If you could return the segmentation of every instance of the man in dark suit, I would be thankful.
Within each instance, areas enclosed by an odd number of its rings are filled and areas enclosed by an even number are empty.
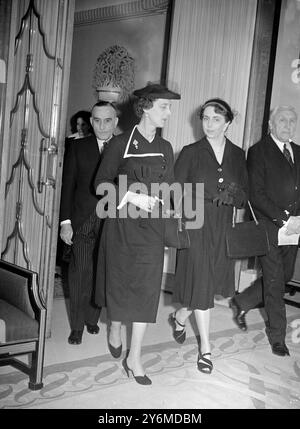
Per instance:
[[[287,221],[289,217],[300,215],[300,147],[291,141],[296,131],[297,114],[294,108],[290,106],[278,106],[271,113],[269,123],[270,134],[249,149],[247,160],[249,179],[250,200],[258,219],[264,219],[270,239],[270,250],[268,254],[259,258],[262,266],[262,277],[258,279],[249,287],[241,293],[234,296],[230,302],[231,307],[234,312],[234,319],[240,329],[247,330],[245,315],[250,309],[264,305],[268,319],[267,332],[273,353],[280,356],[289,355],[289,351],[285,343],[286,329],[286,313],[284,300],[285,284],[292,278],[298,248],[297,245],[278,246],[278,231]],[[296,232],[288,230],[288,233]]]
[[[61,222],[60,237],[67,245],[71,246],[70,262],[68,272],[68,279],[70,299],[70,317],[71,333],[68,339],[69,344],[81,344],[84,325],[86,325],[88,333],[96,334],[100,331],[97,324],[100,314],[100,308],[93,304],[94,271],[96,265],[95,253],[97,240],[101,231],[102,222],[96,214],[96,207],[98,200],[93,187],[94,177],[100,164],[103,150],[115,131],[118,121],[117,112],[114,106],[108,102],[101,101],[95,104],[92,109],[90,121],[95,134],[72,142],[66,156],[63,175],[60,216]]]

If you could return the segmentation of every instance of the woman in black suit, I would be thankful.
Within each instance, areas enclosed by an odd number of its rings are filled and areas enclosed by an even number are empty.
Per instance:
[[[183,343],[186,337],[185,322],[188,316],[194,311],[195,316],[201,339],[197,367],[202,372],[211,373],[213,366],[210,358],[211,352],[209,340],[210,309],[214,307],[214,298],[216,294],[226,297],[232,296],[235,290],[234,269],[234,262],[227,257],[225,245],[225,232],[227,224],[231,221],[234,207],[241,208],[246,201],[247,173],[244,151],[224,136],[234,117],[233,113],[229,105],[221,99],[216,98],[206,101],[200,110],[200,117],[205,135],[203,139],[183,148],[175,165],[175,180],[183,185],[187,183],[204,183],[204,223],[201,229],[189,229],[191,244],[189,249],[178,250],[173,301],[180,303],[182,307],[170,316],[170,322],[173,328],[173,336],[178,343]],[[192,196],[194,203],[196,196],[194,191]]]
[[[159,214],[161,209],[158,195],[152,190],[152,184],[173,183],[174,179],[172,145],[157,134],[157,128],[162,128],[170,114],[170,100],[180,98],[180,96],[161,85],[151,84],[134,92],[136,96],[135,111],[140,120],[134,128],[114,138],[107,149],[97,174],[95,184],[104,190],[107,185],[114,186],[118,194],[124,191],[117,203],[111,198],[107,197],[107,213],[111,213],[105,221],[99,249],[99,259],[97,277],[96,303],[107,308],[108,318],[112,321],[109,334],[109,349],[114,358],[120,357],[122,350],[120,331],[121,323],[132,323],[132,328],[130,350],[127,358],[123,360],[123,366],[128,376],[131,372],[138,384],[150,385],[152,380],[144,373],[141,357],[142,340],[148,323],[155,323],[158,307],[163,269],[164,253],[164,221]],[[129,186],[135,186],[135,191],[129,190]],[[157,216],[151,216],[155,208]],[[114,210],[117,204],[117,209],[114,218]],[[130,215],[134,212],[135,216]]]

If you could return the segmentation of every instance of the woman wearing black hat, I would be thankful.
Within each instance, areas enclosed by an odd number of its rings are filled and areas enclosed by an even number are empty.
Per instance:
[[[211,352],[209,337],[210,309],[214,307],[214,295],[221,295],[226,298],[232,296],[235,290],[234,261],[229,259],[226,254],[225,241],[226,225],[232,221],[233,207],[242,208],[246,201],[247,183],[247,173],[244,151],[225,137],[225,133],[234,117],[233,113],[229,105],[224,100],[216,98],[206,101],[199,111],[205,137],[199,141],[184,147],[181,152],[175,165],[175,179],[182,184],[187,183],[204,183],[204,223],[201,229],[190,229],[189,233],[191,242],[190,249],[178,250],[173,301],[180,303],[182,307],[171,315],[169,320],[173,328],[173,336],[178,343],[182,344],[186,338],[185,321],[193,310],[201,340],[197,364],[199,371],[210,374],[214,366],[210,358]],[[194,193],[192,198],[196,198]]]
[[[116,191],[121,194],[115,205],[112,198],[108,198],[107,211],[111,213],[105,221],[100,243],[96,293],[95,300],[98,305],[107,307],[108,318],[112,321],[108,340],[109,350],[114,358],[120,357],[122,350],[120,323],[132,322],[132,334],[129,354],[122,363],[127,375],[131,372],[137,383],[145,385],[151,384],[151,380],[145,374],[141,359],[141,347],[147,323],[155,323],[158,306],[163,268],[164,252],[164,221],[159,217],[150,216],[155,212],[160,213],[159,195],[151,193],[151,184],[165,182],[170,184],[174,182],[173,163],[173,151],[170,143],[162,138],[156,133],[157,129],[163,127],[170,114],[170,99],[179,99],[180,95],[173,92],[161,85],[150,84],[144,88],[133,93],[136,97],[135,110],[140,122],[131,130],[113,138],[105,152],[104,157],[96,177],[95,184],[104,187],[108,183],[115,186]],[[116,218],[113,213],[116,205]]]

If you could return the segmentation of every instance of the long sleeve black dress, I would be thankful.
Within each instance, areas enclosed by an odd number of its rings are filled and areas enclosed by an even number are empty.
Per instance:
[[[175,164],[175,180],[181,183],[204,183],[204,223],[202,228],[189,230],[191,244],[190,248],[177,251],[177,261],[175,279],[175,288],[172,301],[181,303],[185,308],[205,310],[214,306],[214,298],[216,294],[225,297],[232,296],[235,290],[234,267],[234,261],[229,259],[226,254],[225,235],[227,224],[232,221],[233,205],[218,205],[212,201],[218,194],[218,189],[231,183],[235,183],[244,190],[234,202],[237,207],[241,207],[246,199],[247,185],[247,171],[244,151],[226,139],[223,159],[221,165],[217,160],[208,139],[204,138],[199,141],[183,148]]]
[[[108,316],[112,321],[133,322],[155,322],[157,313],[163,269],[164,253],[164,219],[160,218],[153,219],[145,216],[145,211],[141,217],[135,218],[128,217],[122,218],[119,210],[116,209],[117,217],[110,217],[105,220],[99,250],[96,289],[96,304],[107,307]],[[152,184],[166,182],[171,184],[174,180],[174,162],[172,146],[157,134],[151,143],[146,140],[135,127],[131,132],[127,132],[112,139],[106,151],[95,181],[96,186],[100,184],[109,183],[113,184],[118,194],[121,189],[121,194],[116,203],[109,201],[107,208],[115,209],[130,185],[137,184],[137,188],[145,186],[150,196]],[[125,205],[129,212],[131,204]],[[124,177],[128,186],[124,186]],[[119,175],[123,175],[122,183]]]

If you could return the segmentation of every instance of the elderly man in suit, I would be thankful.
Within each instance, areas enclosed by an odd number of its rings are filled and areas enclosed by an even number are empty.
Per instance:
[[[300,147],[291,141],[296,131],[297,114],[293,106],[277,106],[271,113],[269,123],[269,135],[250,148],[248,153],[247,162],[249,178],[250,199],[257,217],[264,220],[267,228],[270,240],[270,250],[268,254],[259,258],[262,266],[262,278],[257,279],[251,286],[233,297],[230,304],[234,312],[234,319],[240,329],[247,330],[245,315],[250,309],[264,305],[268,319],[267,332],[273,353],[280,356],[290,355],[285,342],[286,330],[286,313],[284,300],[285,284],[292,278],[298,247],[297,245],[290,245],[278,246],[278,231],[287,221],[292,216],[300,216]],[[300,232],[300,226],[297,231],[288,229],[288,233]]]
[[[95,274],[96,260],[95,250],[97,241],[102,227],[102,221],[96,214],[96,207],[98,200],[93,187],[94,178],[99,166],[105,146],[112,136],[118,123],[117,111],[112,103],[101,101],[93,105],[90,121],[95,134],[72,142],[66,156],[63,174],[63,182],[61,198],[60,222],[60,237],[66,244],[71,246],[71,252],[68,273],[68,277],[70,300],[70,317],[71,333],[68,339],[69,344],[81,344],[84,324],[90,334],[96,334],[100,331],[97,324],[100,314],[100,308],[93,303],[93,290]]]

